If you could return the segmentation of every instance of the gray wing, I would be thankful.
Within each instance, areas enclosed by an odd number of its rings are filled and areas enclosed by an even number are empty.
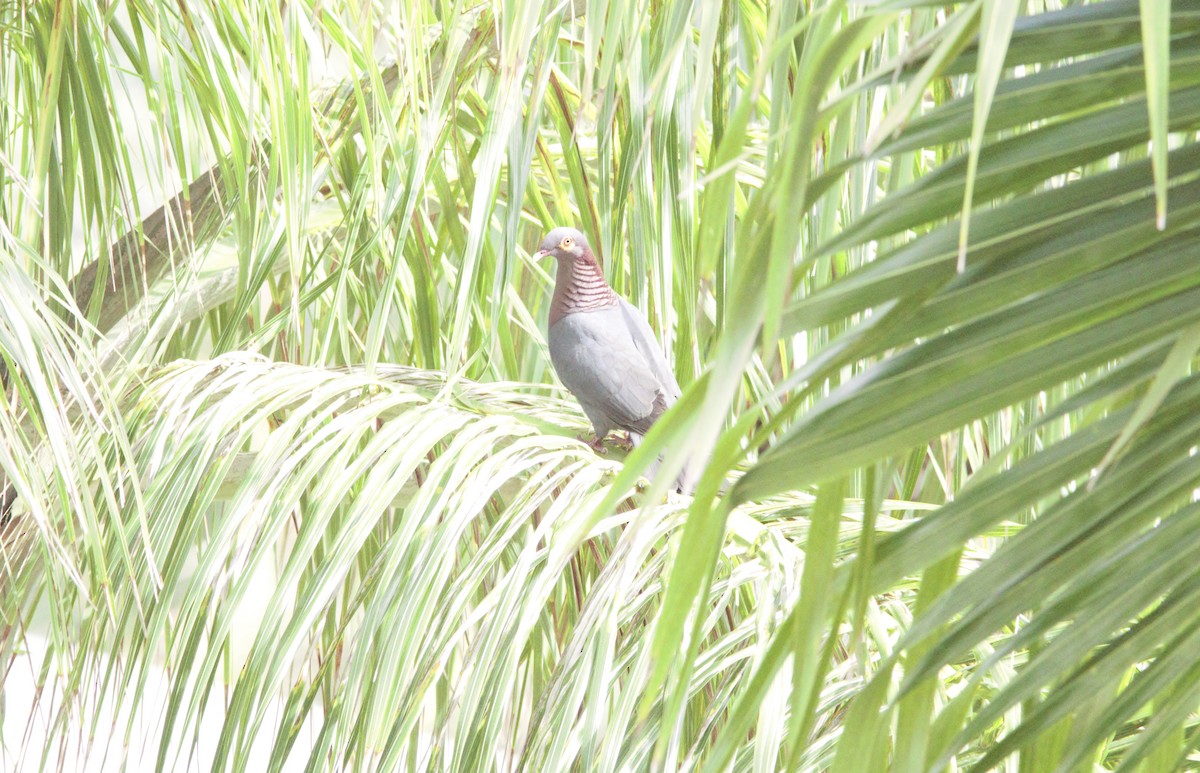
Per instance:
[[[624,320],[624,312],[619,306],[601,310],[570,314],[558,321],[549,331],[548,340],[552,363],[560,379],[577,398],[600,435],[615,427],[644,434],[674,398],[661,383],[637,345]]]
[[[672,402],[680,396],[681,390],[675,377],[646,319],[638,309],[622,298],[619,305],[624,320],[636,347],[643,357]]]

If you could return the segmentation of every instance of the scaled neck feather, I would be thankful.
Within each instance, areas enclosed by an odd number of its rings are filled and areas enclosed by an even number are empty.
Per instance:
[[[591,311],[619,304],[619,297],[608,285],[598,262],[590,249],[585,249],[579,257],[567,259],[560,259],[550,313],[549,323],[552,327],[557,321],[568,314]]]

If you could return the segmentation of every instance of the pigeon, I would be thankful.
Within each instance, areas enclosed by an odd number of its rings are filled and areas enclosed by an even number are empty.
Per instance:
[[[534,258],[555,257],[559,267],[549,316],[548,339],[551,362],[560,380],[577,399],[596,431],[591,447],[603,454],[605,437],[613,430],[625,430],[636,447],[655,421],[680,397],[681,389],[642,312],[612,290],[583,234],[575,228],[557,227],[546,236]],[[677,482],[677,488],[684,492],[691,488],[686,471]]]

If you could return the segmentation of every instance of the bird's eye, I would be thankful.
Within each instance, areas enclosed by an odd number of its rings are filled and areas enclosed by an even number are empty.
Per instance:
[[[573,244],[573,240],[569,237],[565,237],[561,243],[561,247],[565,248],[569,248]]]

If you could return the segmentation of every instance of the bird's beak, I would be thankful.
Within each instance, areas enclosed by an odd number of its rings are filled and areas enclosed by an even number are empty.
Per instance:
[[[540,249],[535,252],[533,256],[535,260],[540,260],[544,258],[550,254],[550,250]]]

